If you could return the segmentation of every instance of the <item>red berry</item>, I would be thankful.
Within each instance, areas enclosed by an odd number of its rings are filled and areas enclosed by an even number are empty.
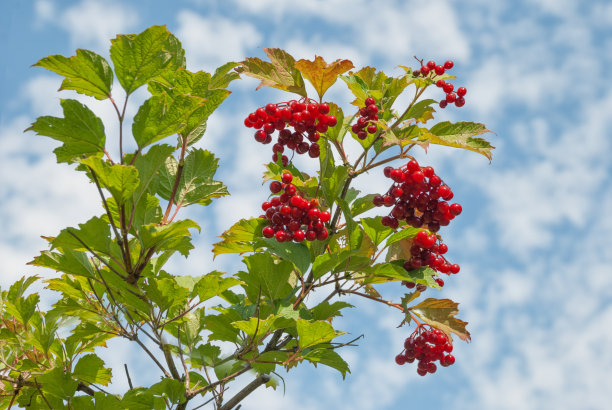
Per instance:
[[[357,132],[357,137],[361,140],[365,140],[367,138],[367,134],[366,131],[360,130],[362,131]]]
[[[287,239],[287,235],[285,231],[281,230],[280,230],[275,233],[276,240],[279,242],[283,242]]]
[[[368,126],[367,127],[367,132],[371,134],[374,134],[377,130],[378,129],[377,125],[373,124],[372,124]]]
[[[458,216],[462,211],[462,207],[461,205],[457,203],[454,203],[450,205],[449,210],[453,215]]]
[[[427,63],[427,67],[431,70],[432,70],[436,67],[436,63],[433,61],[428,61]]]
[[[441,100],[439,103],[440,108],[444,109],[445,108],[447,107],[447,103],[448,104],[446,100]]]
[[[443,279],[439,278],[435,278],[436,283],[441,287],[445,286],[444,285],[444,283]]]
[[[411,160],[406,164],[407,170],[411,173],[415,172],[420,170],[420,167],[417,161],[413,160]]]
[[[259,130],[255,132],[255,140],[258,142],[263,143],[268,135],[265,131],[261,130]]]
[[[316,239],[320,241],[327,239],[329,234],[326,228],[323,228],[323,230],[319,231],[316,236]]]
[[[452,60],[449,60],[445,62],[444,67],[444,68],[448,70],[452,68],[453,68],[454,64]]]
[[[330,108],[328,104],[327,103],[323,103],[318,106],[318,111],[319,113],[324,115],[329,113]]]
[[[315,221],[319,219],[320,211],[320,210],[316,208],[313,208],[308,211],[308,216],[310,220]]]
[[[369,97],[365,99],[365,104],[364,104],[366,107],[376,103],[375,99],[371,97]]]
[[[465,105],[465,101],[464,97],[460,97],[455,101],[455,105],[458,107],[461,107]]]
[[[423,168],[422,171],[425,177],[430,178],[434,175],[434,170],[432,167],[428,166]]]
[[[292,174],[288,172],[284,172],[286,173],[283,173],[281,179],[283,183],[287,184],[291,183],[291,182],[293,178]]]
[[[444,254],[448,251],[448,247],[447,245],[442,243],[438,245],[438,252],[440,255]]]
[[[271,226],[267,226],[263,228],[262,232],[263,236],[267,238],[271,238],[275,234],[274,230]]]
[[[459,87],[457,90],[457,95],[461,97],[465,96],[467,89],[464,87]]]
[[[406,362],[406,357],[403,355],[402,354],[398,354],[395,358],[395,362],[399,365],[404,365]]]
[[[319,217],[320,221],[324,223],[328,222],[331,218],[331,214],[327,211],[322,211],[321,213],[320,211]]]
[[[429,74],[430,70],[427,66],[425,66],[421,67],[421,70],[420,70],[423,76],[427,76]]]
[[[332,115],[328,115],[325,122],[329,127],[333,127],[336,126],[337,122],[337,118],[336,117]]]
[[[457,95],[455,93],[451,92],[452,93],[448,93],[446,97],[446,102],[448,103],[452,103],[456,101],[457,97]]]
[[[270,191],[273,193],[277,193],[281,191],[282,189],[282,184],[278,181],[273,181],[270,185]]]
[[[293,239],[297,242],[301,242],[305,239],[305,235],[303,231],[301,230],[296,230],[293,235]]]
[[[443,88],[446,83],[444,80],[441,79],[436,82],[436,86],[440,88]]]
[[[440,65],[437,65],[435,68],[435,72],[437,75],[441,75],[444,74],[445,70],[444,66]]]
[[[444,92],[448,94],[448,93],[452,92],[454,88],[453,84],[449,83],[445,83],[443,87],[442,87]]]
[[[459,273],[460,269],[460,266],[457,264],[454,264],[450,265],[450,273],[455,274]]]

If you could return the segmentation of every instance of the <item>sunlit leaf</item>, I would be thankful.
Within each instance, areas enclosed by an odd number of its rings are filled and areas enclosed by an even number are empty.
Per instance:
[[[295,62],[295,66],[309,82],[313,85],[321,100],[327,89],[335,83],[339,75],[353,68],[354,66],[350,60],[343,60],[339,59],[331,63],[326,63],[324,59],[317,55],[313,61],[302,59]]]

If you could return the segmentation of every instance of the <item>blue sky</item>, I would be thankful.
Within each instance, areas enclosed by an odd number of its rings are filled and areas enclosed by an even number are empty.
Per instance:
[[[22,131],[39,115],[60,115],[59,98],[76,98],[88,102],[105,122],[108,136],[115,132],[112,107],[65,91],[57,93],[61,78],[31,65],[47,54],[73,55],[76,48],[86,48],[108,56],[109,39],[119,33],[136,33],[153,24],[165,24],[184,43],[189,69],[209,71],[227,61],[262,55],[260,47],[282,47],[298,58],[350,58],[357,66],[372,65],[396,75],[398,65],[414,65],[413,56],[440,61],[455,60],[456,83],[467,86],[466,107],[440,112],[437,120],[470,120],[484,123],[496,133],[488,136],[496,148],[492,163],[474,153],[436,147],[416,153],[421,164],[433,165],[453,189],[465,212],[443,231],[451,259],[462,265],[461,274],[451,278],[438,296],[460,301],[461,319],[468,320],[473,342],[455,344],[456,364],[422,379],[413,366],[398,367],[393,361],[410,329],[396,327],[401,319],[397,313],[372,303],[350,300],[358,306],[335,324],[355,336],[365,334],[358,348],[347,347],[344,353],[353,372],[344,382],[338,373],[306,365],[285,375],[286,390],[260,389],[245,403],[244,409],[439,409],[609,409],[612,360],[612,258],[608,242],[612,236],[612,170],[611,162],[612,90],[609,79],[612,69],[612,3],[605,1],[537,0],[505,1],[304,0],[297,2],[264,0],[186,1],[6,1],[0,4],[0,174],[0,286],[5,287],[24,274],[54,275],[24,265],[46,245],[39,235],[53,235],[66,226],[75,225],[100,212],[94,189],[68,167],[57,165],[51,152],[56,144]],[[233,195],[203,210],[187,210],[185,215],[197,219],[204,228],[190,259],[172,260],[173,272],[196,275],[217,268],[231,271],[241,264],[230,256],[211,260],[210,245],[236,218],[256,216],[266,195],[259,178],[270,153],[254,142],[241,120],[258,106],[290,98],[275,90],[255,91],[256,81],[246,78],[231,85],[233,94],[210,121],[206,137],[197,145],[214,151],[221,159],[220,175]],[[153,383],[156,376],[139,362],[140,353],[118,342],[119,351],[101,353],[115,370],[114,389],[119,391],[127,385],[121,368],[126,361],[137,371],[135,384]],[[381,174],[365,175],[359,187],[368,192],[381,192]],[[347,106],[351,98],[339,82],[326,97]],[[146,96],[142,91],[127,108],[131,116]],[[385,286],[385,296],[400,297],[398,286]]]

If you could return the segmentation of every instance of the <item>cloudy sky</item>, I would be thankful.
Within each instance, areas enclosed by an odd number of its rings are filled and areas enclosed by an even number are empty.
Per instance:
[[[108,136],[117,134],[111,106],[64,91],[57,94],[61,78],[31,65],[47,54],[73,55],[76,48],[86,48],[108,57],[109,39],[119,33],[136,33],[153,24],[165,24],[183,42],[189,69],[210,71],[224,62],[262,55],[261,47],[282,47],[299,58],[351,59],[357,67],[371,65],[399,75],[398,65],[414,65],[414,57],[439,61],[454,60],[457,81],[468,88],[465,108],[441,112],[438,119],[480,121],[496,133],[488,136],[496,148],[492,164],[477,154],[434,147],[417,155],[421,163],[434,166],[453,189],[465,212],[444,232],[450,258],[463,266],[460,274],[450,279],[439,295],[460,302],[461,318],[468,320],[473,342],[455,344],[456,365],[420,378],[414,366],[398,367],[393,360],[411,329],[398,327],[400,315],[381,306],[353,300],[358,307],[335,323],[354,336],[365,334],[358,348],[348,347],[344,352],[353,372],[344,382],[337,372],[305,365],[284,375],[287,391],[261,389],[244,405],[245,409],[475,409],[605,409],[612,399],[612,252],[609,243],[612,233],[612,132],[612,86],[608,83],[612,70],[612,5],[609,1],[535,0],[498,1],[304,0],[297,2],[264,0],[184,1],[6,1],[0,3],[0,239],[0,285],[4,288],[24,274],[54,275],[24,265],[46,245],[39,235],[54,235],[63,227],[76,224],[101,211],[93,188],[67,166],[57,165],[51,151],[57,144],[23,131],[39,115],[61,115],[58,98],[77,98],[90,104],[105,123]],[[269,151],[256,144],[241,122],[245,115],[264,104],[288,99],[280,91],[255,89],[257,82],[248,78],[231,84],[232,95],[211,120],[206,137],[197,145],[212,150],[222,159],[219,174],[233,195],[203,210],[189,210],[183,215],[197,219],[204,229],[189,260],[172,260],[174,272],[195,275],[217,268],[231,270],[241,265],[232,255],[211,260],[210,245],[237,218],[255,216],[267,193],[260,186],[261,164],[268,161]],[[114,387],[118,392],[127,385],[120,368],[126,361],[139,370],[134,383],[145,385],[156,380],[134,357],[139,353],[126,348],[101,353],[115,369]],[[380,192],[381,174],[365,175],[359,187],[368,192]],[[326,96],[347,107],[349,96],[339,82]],[[131,116],[146,96],[142,91],[127,108]],[[397,285],[383,288],[386,296],[399,297]]]

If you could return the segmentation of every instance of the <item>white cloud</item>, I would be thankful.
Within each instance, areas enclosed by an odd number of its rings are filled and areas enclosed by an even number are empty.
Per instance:
[[[247,21],[240,22],[220,16],[202,16],[192,11],[182,10],[177,15],[178,25],[177,36],[181,41],[186,51],[188,68],[192,70],[202,70],[211,71],[222,64],[229,61],[241,61],[252,52],[254,48],[261,45],[262,35],[254,25]]]

